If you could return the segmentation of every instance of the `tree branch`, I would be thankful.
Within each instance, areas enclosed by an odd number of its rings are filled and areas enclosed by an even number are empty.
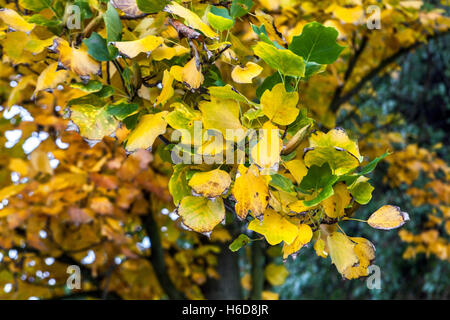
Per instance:
[[[386,67],[392,63],[402,56],[407,54],[418,47],[424,44],[424,42],[416,42],[409,46],[403,48],[398,51],[390,56],[381,61],[381,63],[364,76],[355,86],[346,92],[343,96],[335,94],[330,104],[329,108],[332,112],[336,112],[342,104],[346,102],[355,95],[363,88],[365,84],[371,80],[381,72]],[[450,29],[427,37],[427,41],[439,38],[446,35],[450,33]],[[350,71],[349,77],[351,73]]]
[[[251,276],[252,288],[250,294],[250,300],[262,300],[262,293],[264,285],[264,276],[265,258],[264,249],[265,245],[264,241],[253,241],[251,245]]]
[[[154,269],[160,284],[162,288],[170,299],[174,299],[179,300],[186,299],[185,295],[178,290],[173,283],[169,276],[165,262],[164,257],[164,250],[162,246],[158,225],[153,216],[153,213],[150,211],[149,213],[141,217],[142,222],[145,229],[150,239],[151,243],[151,255],[148,259],[152,265]]]

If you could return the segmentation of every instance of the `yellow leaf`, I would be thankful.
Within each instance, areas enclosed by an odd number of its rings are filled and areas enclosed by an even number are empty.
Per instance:
[[[322,205],[327,216],[335,219],[343,216],[345,212],[344,213],[344,209],[349,205],[351,201],[351,197],[349,192],[345,183],[339,183],[333,186],[334,192],[333,196],[329,197],[322,201]]]
[[[141,39],[132,41],[113,42],[113,45],[118,48],[119,52],[123,55],[129,58],[134,58],[139,54],[144,52],[148,54],[160,46],[163,42],[163,38],[157,36],[149,35]]]
[[[409,220],[409,216],[407,212],[402,212],[399,207],[390,205],[385,205],[373,213],[366,222],[372,227],[378,229],[389,230],[397,228],[403,225],[407,221]]]
[[[309,140],[310,144],[309,148],[305,149],[304,159],[305,165],[309,167],[312,165],[322,166],[327,161],[334,174],[339,175],[344,174],[358,166],[362,160],[357,143],[349,138],[345,131],[340,128],[331,130],[327,133],[319,132],[312,134]]]
[[[305,165],[303,160],[301,159],[295,159],[285,162],[284,163],[285,167],[287,168],[294,178],[299,185],[303,178],[307,174],[308,170]]]
[[[239,113],[240,111],[238,102],[228,99],[227,100],[211,97],[211,101],[201,101],[198,106],[199,109],[202,113],[202,119],[205,129],[212,129],[219,130],[225,138],[227,129],[234,130],[240,129],[244,130],[245,129],[241,124],[239,117]]]
[[[193,175],[189,182],[189,186],[191,186],[195,192],[205,197],[210,198],[218,196],[224,193],[231,183],[231,179],[228,173],[220,169],[216,169],[211,171],[205,172],[198,172]]]
[[[19,184],[17,185],[11,185],[0,189],[0,198],[1,200],[6,199],[19,193],[25,188],[26,184]]]
[[[294,241],[298,234],[298,227],[272,209],[268,208],[264,213],[262,223],[259,219],[255,219],[250,222],[248,226],[248,229],[264,235],[268,243],[272,245],[276,245],[283,241],[288,244],[290,244]]]
[[[265,272],[264,272],[266,280],[273,286],[278,286],[283,284],[288,276],[289,276],[289,272],[284,265],[278,265],[273,263],[269,263],[265,268]]]
[[[311,241],[313,234],[312,230],[310,226],[306,224],[300,224],[298,227],[298,232],[297,236],[294,241],[290,244],[284,243],[282,251],[283,251],[283,259],[287,259],[289,255],[295,254],[304,246]]]
[[[37,173],[39,172],[48,174],[52,175],[53,174],[53,170],[50,165],[50,162],[48,156],[46,152],[41,150],[35,150],[31,153],[30,158],[30,160],[31,166],[34,172]]]
[[[202,70],[200,62],[194,57],[183,67],[181,74],[182,81],[191,89],[198,89],[203,82],[204,81],[204,77],[202,73]]]
[[[47,68],[42,71],[37,80],[36,87],[33,95],[34,97],[38,91],[49,89],[53,89],[57,87],[57,85],[65,81],[69,77],[69,73],[65,70],[61,70],[57,71],[58,63],[57,62],[50,64]]]
[[[268,204],[269,197],[268,184],[264,178],[260,174],[256,166],[252,165],[248,168],[241,164],[238,169],[239,175],[236,179],[232,191],[233,196],[236,200],[235,210],[237,214],[241,219],[245,219],[249,211],[256,217],[264,213]]]
[[[252,79],[259,75],[262,72],[263,68],[257,64],[256,64],[252,62],[247,62],[245,66],[246,67],[237,66],[232,70],[231,76],[233,80],[234,81],[238,83],[252,83]]]
[[[288,205],[289,209],[293,212],[296,213],[300,213],[308,211],[312,209],[313,207],[306,206],[304,203],[304,200],[298,200]]]
[[[57,49],[60,55],[60,60],[63,66],[69,69],[77,74],[81,76],[87,76],[91,74],[101,74],[101,64],[95,60],[90,57],[86,50],[82,46],[80,49],[72,48],[67,41],[60,38],[53,40],[56,44]]]
[[[183,71],[183,67],[181,66],[175,65],[171,67],[169,72],[174,78],[176,80],[180,82],[184,81],[183,80],[183,76],[182,75]]]
[[[33,30],[33,29],[35,25],[27,22],[26,20],[15,11],[11,9],[6,8],[2,8],[0,11],[0,17],[6,25],[7,25],[12,29],[16,31],[20,31],[28,33]]]
[[[261,104],[263,113],[269,118],[269,120],[280,125],[288,125],[294,121],[297,117],[299,113],[299,110],[296,106],[299,98],[297,92],[286,92],[285,87],[283,83],[279,83],[272,88],[272,90],[266,90],[261,97]]]
[[[356,237],[351,237],[350,239],[357,244],[355,245],[354,251],[357,256],[359,260],[359,264],[355,266],[350,267],[345,271],[344,276],[348,279],[353,279],[369,275],[368,268],[372,262],[375,258],[375,248],[373,244],[368,240],[364,238]]]
[[[162,45],[157,48],[152,52],[152,56],[153,60],[158,61],[164,60],[165,59],[169,60],[176,56],[180,56],[184,54],[189,53],[189,49],[185,47],[180,45],[176,45],[172,47],[166,46],[163,42]]]
[[[126,146],[126,150],[130,152],[136,151],[138,149],[146,149],[152,146],[157,137],[162,134],[166,133],[167,121],[163,118],[167,115],[168,111],[163,111],[156,114],[148,114],[141,117],[139,122],[134,130],[128,135]]]
[[[18,158],[10,158],[8,167],[9,169],[10,170],[18,173],[23,177],[27,176],[28,172],[28,164],[25,160]]]
[[[225,210],[222,198],[216,198],[212,200],[203,197],[187,196],[182,199],[179,207],[178,212],[183,221],[186,226],[195,231],[200,233],[211,232],[217,224],[218,225],[225,217]]]
[[[24,48],[24,50],[28,51],[34,54],[37,54],[41,52],[47,47],[51,46],[53,43],[54,39],[56,39],[56,35],[50,38],[42,40],[31,34],[29,39]]]
[[[162,90],[159,96],[157,97],[156,104],[157,105],[161,104],[162,105],[173,96],[174,92],[174,90],[172,86],[174,78],[170,73],[168,70],[164,70],[162,82]]]
[[[329,255],[328,254],[325,250],[325,242],[323,239],[319,239],[315,242],[314,247],[314,248],[316,252],[317,256],[319,256],[325,258]]]
[[[360,261],[354,251],[354,249],[356,244],[352,241],[345,235],[339,232],[333,232],[332,234],[327,236],[327,243],[329,251],[330,256],[338,271],[343,275],[348,268],[352,267]]]
[[[186,20],[187,24],[191,27],[199,30],[205,35],[210,38],[217,38],[218,34],[212,30],[209,26],[202,21],[198,15],[191,11],[174,1],[173,1],[163,9],[168,12],[176,15],[181,17]]]
[[[282,141],[279,135],[279,129],[268,120],[263,126],[261,131],[262,135],[257,144],[252,147],[250,153],[252,161],[262,168],[270,168],[276,165],[280,162],[280,153],[282,149]]]

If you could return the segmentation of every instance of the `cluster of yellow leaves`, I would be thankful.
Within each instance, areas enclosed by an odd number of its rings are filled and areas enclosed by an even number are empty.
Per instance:
[[[283,242],[283,257],[294,255],[312,240],[319,257],[330,255],[339,272],[348,279],[363,276],[374,257],[373,245],[366,239],[349,237],[336,231],[337,224],[353,215],[352,206],[356,203],[365,204],[370,200],[372,188],[362,174],[355,173],[363,160],[356,142],[341,129],[335,127],[335,111],[328,108],[335,88],[343,88],[343,94],[392,53],[437,31],[448,30],[449,21],[438,10],[422,11],[410,1],[381,1],[383,28],[372,34],[349,79],[343,79],[349,59],[345,58],[370,34],[363,22],[363,3],[328,0],[319,2],[257,1],[252,14],[239,21],[215,15],[212,6],[207,3],[192,3],[188,6],[172,1],[153,14],[137,19],[118,20],[123,27],[111,42],[109,36],[118,31],[93,17],[82,32],[69,31],[69,38],[28,19],[10,2],[0,13],[0,39],[3,49],[1,92],[8,108],[19,103],[33,111],[34,122],[2,125],[2,130],[19,129],[26,138],[39,128],[55,135],[27,158],[20,150],[10,150],[1,158],[4,177],[14,171],[27,180],[19,184],[2,183],[0,193],[10,204],[1,210],[1,247],[10,248],[23,240],[12,231],[26,224],[36,231],[49,221],[52,235],[60,247],[53,247],[51,242],[42,240],[33,231],[27,240],[32,247],[56,255],[73,248],[69,244],[76,242],[80,250],[104,239],[114,244],[100,247],[93,269],[95,273],[106,270],[108,256],[123,255],[127,261],[118,272],[133,285],[151,267],[136,262],[140,257],[135,247],[136,239],[128,236],[124,226],[134,226],[139,216],[173,201],[184,227],[206,234],[219,229],[227,210],[234,209],[239,219],[249,219],[248,229],[263,235],[272,246]],[[157,138],[172,133],[174,129],[183,129],[194,135],[218,131],[222,139],[228,129],[240,130],[244,133],[260,128],[281,131],[276,137],[264,133],[250,150],[233,165],[198,164],[173,166],[166,159],[144,150],[158,146]],[[345,52],[334,64],[316,63],[287,49],[302,32],[307,22],[317,20],[337,30],[336,50]],[[207,276],[214,276],[214,249],[200,247],[198,252],[182,251],[168,262],[178,288],[190,288],[189,283],[203,284]],[[61,117],[60,108],[70,107],[70,118],[83,137],[92,140],[106,139],[91,149],[75,135],[69,135],[69,151],[58,150],[53,144],[68,124]],[[366,221],[375,228],[390,229],[400,226],[408,219],[397,207],[384,206]],[[222,145],[211,139],[194,146],[183,140],[198,155],[224,156],[226,150],[243,139],[242,134]],[[113,1],[107,6],[117,15],[138,16],[141,12],[135,1]],[[256,77],[280,76],[278,82],[258,94],[255,89],[262,81]],[[167,247],[174,246],[180,231],[169,222],[166,227]],[[229,19],[243,32],[239,37],[214,23]],[[131,297],[140,295],[119,281],[117,277],[111,287]],[[321,122],[329,131],[310,134],[313,122],[307,115]],[[89,1],[91,9],[105,14],[105,6],[96,1]],[[49,165],[46,156],[50,151],[60,164],[55,170]],[[84,230],[76,233],[61,227],[64,221]],[[311,64],[322,76],[308,78]],[[185,293],[193,297],[200,297],[198,286]],[[153,285],[150,297],[160,297],[161,291]],[[45,18],[57,16],[50,9],[44,9]],[[194,121],[201,121],[203,128],[195,132]],[[184,265],[183,276],[176,271],[178,264]],[[15,89],[9,88],[8,81],[16,81]],[[198,268],[192,261],[203,259]],[[124,150],[136,153],[127,158]],[[195,243],[199,244],[198,238],[189,233]],[[274,284],[282,281],[269,276]],[[119,147],[120,142],[125,142],[125,150]],[[29,103],[31,98],[37,99],[37,104]],[[106,40],[98,50],[99,40]]]
[[[450,246],[446,238],[450,233],[450,202],[449,198],[450,190],[450,186],[447,181],[449,180],[450,171],[444,160],[436,156],[435,152],[431,152],[414,144],[410,144],[405,149],[395,153],[394,156],[387,160],[390,165],[387,178],[390,184],[395,187],[405,183],[408,187],[406,192],[411,198],[412,205],[416,207],[427,205],[431,207],[431,211],[428,215],[428,221],[420,227],[425,230],[417,235],[414,235],[407,231],[402,230],[399,234],[401,239],[410,244],[404,253],[403,258],[408,259],[414,258],[418,253],[424,253],[428,256],[433,254],[443,260],[450,260]],[[421,188],[411,186],[419,177],[422,172],[429,181]],[[443,175],[444,179],[438,177],[440,172]]]

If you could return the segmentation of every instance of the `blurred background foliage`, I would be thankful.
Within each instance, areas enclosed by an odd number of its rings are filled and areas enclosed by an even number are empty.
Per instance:
[[[361,114],[359,123],[378,123],[377,132],[399,132],[405,141],[396,145],[399,151],[410,143],[433,152],[448,164],[450,155],[449,151],[450,75],[450,36],[434,40],[426,47],[416,50],[399,61],[400,68],[392,73],[379,77],[372,82],[372,88],[377,94],[361,94],[352,101],[358,103]],[[414,257],[408,257],[404,254],[408,247],[408,243],[403,242],[397,232],[384,232],[372,233],[369,227],[365,224],[355,222],[345,225],[345,231],[351,234],[360,234],[364,237],[369,236],[377,246],[377,255],[375,264],[381,267],[381,290],[367,288],[366,279],[350,281],[341,279],[334,268],[327,268],[327,261],[316,256],[314,250],[302,250],[295,261],[289,260],[286,265],[290,274],[285,283],[277,288],[281,298],[288,299],[450,299],[450,268],[448,258],[441,259],[435,255],[422,253]],[[411,221],[403,227],[415,234],[431,229],[427,225],[429,214],[434,207],[428,204],[417,206],[412,204],[413,196],[406,194],[411,185],[403,183],[396,187],[391,187],[384,177],[388,176],[389,163],[381,163],[371,179],[376,190],[370,204],[359,209],[359,216],[367,216],[386,202],[394,203],[410,213]],[[431,180],[422,171],[418,179],[413,182],[413,187],[422,188]],[[343,111],[338,120],[341,126],[347,128],[355,127],[354,121],[345,121],[347,114]],[[395,119],[386,124],[379,120],[387,117]],[[440,179],[445,182],[445,175],[440,171]],[[445,193],[447,203],[449,194]]]

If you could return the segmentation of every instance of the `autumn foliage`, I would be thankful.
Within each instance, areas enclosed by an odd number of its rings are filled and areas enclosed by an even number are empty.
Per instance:
[[[374,123],[358,124],[353,132],[339,126],[340,117],[359,117],[358,102],[352,98],[363,90],[370,91],[370,81],[375,75],[395,69],[395,59],[433,38],[447,33],[450,21],[439,9],[424,9],[421,1],[336,1],[171,1],[30,0],[0,1],[1,90],[0,155],[0,284],[13,283],[13,289],[0,293],[0,297],[9,299],[46,298],[70,296],[133,299],[196,299],[208,297],[212,282],[234,277],[251,291],[250,297],[272,299],[278,296],[261,285],[265,277],[272,286],[281,285],[287,275],[284,266],[257,259],[268,248],[280,245],[283,260],[294,258],[303,250],[313,250],[336,267],[338,277],[353,279],[369,275],[368,267],[375,261],[375,245],[368,239],[344,232],[346,224],[366,223],[374,229],[389,230],[400,227],[412,218],[394,203],[387,203],[367,217],[358,215],[358,208],[369,203],[375,190],[369,179],[381,160],[391,164],[385,181],[393,187],[416,180],[422,170],[432,179],[424,190],[411,187],[407,191],[417,206],[429,202],[435,209],[430,215],[430,227],[443,224],[450,233],[448,185],[437,178],[439,171],[449,175],[448,166],[432,153],[413,145],[393,154],[396,135],[378,133]],[[403,255],[407,258],[425,251],[449,260],[449,243],[433,228],[417,236],[401,230],[401,239],[412,244]],[[220,270],[221,260],[230,255],[236,266],[239,255],[249,256],[252,264],[251,281],[234,270]],[[82,288],[70,291],[66,285],[68,265],[81,267]],[[369,29],[367,6],[378,5],[381,29]],[[266,275],[255,269],[260,260]],[[45,277],[35,276],[36,270],[50,274]],[[14,143],[7,137],[13,134],[20,135]]]

